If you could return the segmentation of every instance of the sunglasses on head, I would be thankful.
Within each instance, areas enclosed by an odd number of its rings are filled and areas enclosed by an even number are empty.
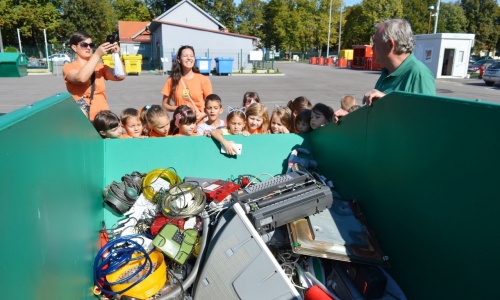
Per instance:
[[[95,43],[91,43],[81,42],[79,44],[82,48],[86,48],[90,46],[92,48],[96,47],[95,46]]]

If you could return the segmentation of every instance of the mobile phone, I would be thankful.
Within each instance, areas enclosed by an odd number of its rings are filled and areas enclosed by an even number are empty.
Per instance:
[[[106,42],[110,43],[111,44],[112,44],[119,41],[119,38],[117,33],[114,33],[107,35],[106,40]]]
[[[241,155],[242,151],[242,144],[238,144],[234,143],[232,144],[234,149],[235,149],[237,155]],[[221,149],[221,153],[227,153],[227,152],[224,146],[222,146]]]

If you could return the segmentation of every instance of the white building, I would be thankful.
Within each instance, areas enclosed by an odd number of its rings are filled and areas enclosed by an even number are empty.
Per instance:
[[[168,72],[171,68],[172,57],[176,54],[178,48],[184,45],[191,45],[195,50],[195,56],[203,59],[204,63],[210,62],[212,70],[215,66],[214,59],[218,57],[225,58],[233,58],[232,70],[249,69],[252,67],[249,57],[250,51],[254,50],[254,42],[258,39],[255,37],[236,34],[227,32],[226,27],[189,0],[183,0],[151,22],[147,28],[151,33],[152,56],[159,64],[163,63],[163,70]]]
[[[467,70],[471,49],[474,44],[474,34],[454,33],[438,33],[436,34],[424,34],[415,36],[416,46],[414,51],[416,58],[423,62],[432,72],[435,78],[447,78],[451,77],[458,78],[465,78],[467,75]]]

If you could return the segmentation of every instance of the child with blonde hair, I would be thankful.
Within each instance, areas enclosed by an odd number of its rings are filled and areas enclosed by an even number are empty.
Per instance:
[[[351,107],[350,107],[348,111],[349,113],[358,109],[362,106],[356,104],[354,105]]]
[[[143,137],[143,127],[142,122],[140,118],[140,114],[138,110],[134,108],[125,108],[121,113],[120,117],[122,126],[126,133],[124,133],[120,138],[139,138]]]
[[[355,105],[356,105],[356,101],[354,97],[350,95],[345,95],[347,96],[342,97],[341,102],[341,109],[340,109],[334,112],[337,117],[341,117],[344,116],[348,114],[350,109]]]
[[[256,103],[260,103],[261,101],[259,96],[257,92],[252,92],[248,91],[250,92],[246,92],[243,97],[243,106],[246,110],[251,104]]]
[[[170,123],[169,117],[167,111],[163,106],[159,105],[151,105],[149,108],[145,107],[143,109],[144,118],[144,122],[147,128],[147,135],[150,137],[165,137],[169,135]]]
[[[260,103],[253,103],[245,110],[246,118],[246,126],[245,131],[249,134],[259,134],[268,133],[269,119],[268,111],[266,106]]]
[[[270,122],[270,133],[276,134],[277,133],[290,133],[291,127],[291,112],[289,108],[281,106],[277,106],[273,111],[271,115]]]
[[[226,149],[226,153],[229,155],[236,155],[237,151],[233,146],[234,142],[226,140],[223,136],[226,135],[237,135],[241,134],[248,137],[248,133],[245,133],[244,130],[246,122],[246,117],[244,108],[239,109],[229,107],[228,110],[229,112],[226,118],[227,127],[220,129],[216,129],[211,132],[211,137],[220,142],[222,146]]]
[[[93,121],[93,125],[94,127],[103,139],[110,138],[120,138],[122,131],[122,127],[120,122],[120,118],[112,112],[108,110],[102,110],[98,113],[97,113]]]
[[[297,133],[306,133],[312,131],[312,129],[310,125],[312,111],[309,109],[304,109],[296,116],[295,121],[295,128]]]
[[[224,120],[220,119],[220,116],[223,112],[222,102],[220,97],[215,94],[211,94],[206,97],[205,102],[205,113],[207,116],[207,121],[198,125],[197,128],[197,135],[209,135],[214,129],[221,128],[225,127],[225,123]]]
[[[297,132],[296,128],[294,126],[296,122],[295,121],[296,116],[303,110],[306,109],[310,109],[312,108],[312,104],[307,98],[303,96],[300,96],[292,100],[288,101],[287,106],[290,110],[292,115],[292,132]]]
[[[196,135],[195,131],[197,118],[194,110],[190,106],[186,105],[180,105],[175,109],[173,114],[173,118],[170,125],[170,135],[179,136],[189,136]]]

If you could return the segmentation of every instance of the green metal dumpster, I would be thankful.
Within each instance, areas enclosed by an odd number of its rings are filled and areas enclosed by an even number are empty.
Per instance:
[[[7,299],[96,299],[91,292],[93,284],[92,265],[98,246],[98,236],[104,220],[109,227],[118,217],[102,206],[102,191],[106,184],[132,171],[147,172],[156,168],[174,167],[180,176],[227,178],[241,174],[281,173],[291,148],[301,147],[310,148],[319,165],[320,173],[333,180],[337,191],[345,198],[358,200],[368,223],[374,231],[392,266],[388,270],[410,299],[495,299],[498,293],[496,285],[500,260],[495,250],[500,247],[498,236],[500,203],[498,193],[498,180],[500,139],[493,138],[500,132],[500,105],[459,99],[423,96],[405,93],[393,93],[344,117],[339,124],[328,124],[308,134],[235,136],[233,141],[244,144],[244,152],[235,159],[222,156],[213,140],[202,137],[102,140],[68,94],[64,93],[36,103],[0,117],[0,174],[2,206],[1,219],[3,287],[2,296]],[[203,148],[205,155],[198,155]]]
[[[6,52],[2,52],[0,55],[0,77],[20,77],[27,76],[28,59],[24,53],[17,53],[19,52],[12,53]]]

